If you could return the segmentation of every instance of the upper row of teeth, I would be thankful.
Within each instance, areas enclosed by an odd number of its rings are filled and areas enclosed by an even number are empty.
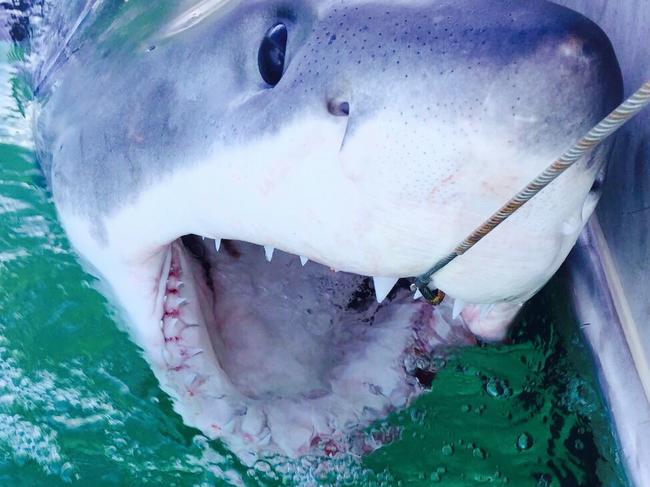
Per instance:
[[[380,277],[372,276],[377,302],[381,304],[387,297],[398,282],[400,278],[388,277]],[[264,246],[264,248],[266,259],[269,263],[272,261],[275,250],[275,248],[271,246]],[[309,258],[302,256],[298,256],[303,267],[309,262]],[[221,245],[221,239],[215,239],[214,241],[216,251],[219,252]],[[418,289],[414,295],[413,299],[417,300],[423,297],[420,291]]]

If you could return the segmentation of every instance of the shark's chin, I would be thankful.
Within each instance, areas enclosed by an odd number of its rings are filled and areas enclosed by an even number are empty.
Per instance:
[[[163,368],[156,371],[164,387],[175,396],[175,407],[187,422],[210,436],[223,438],[237,454],[280,454],[290,456],[309,454],[365,453],[373,450],[395,434],[380,437],[363,435],[362,428],[409,403],[416,395],[430,387],[446,348],[476,343],[462,318],[452,319],[450,307],[435,308],[414,299],[406,281],[400,281],[381,304],[377,302],[371,278],[335,271],[312,261],[304,264],[298,256],[276,251],[269,263],[263,247],[239,241],[220,242],[192,235],[171,243],[161,282],[162,315],[161,322]]]

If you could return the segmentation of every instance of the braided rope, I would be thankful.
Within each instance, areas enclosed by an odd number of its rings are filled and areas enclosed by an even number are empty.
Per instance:
[[[427,272],[417,277],[413,288],[419,290],[427,300],[431,301],[435,295],[428,286],[433,275],[458,257],[464,254],[529,201],[587,153],[614,133],[635,116],[650,103],[650,79],[633,95],[623,103],[591,130],[573,146],[503,206],[456,247],[454,251],[442,258]]]

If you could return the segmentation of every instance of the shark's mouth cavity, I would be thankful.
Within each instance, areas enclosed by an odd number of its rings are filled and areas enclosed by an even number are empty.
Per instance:
[[[376,301],[372,278],[341,272],[281,251],[273,252],[258,245],[237,241],[221,241],[189,235],[172,243],[161,283],[163,351],[167,385],[177,397],[176,405],[188,422],[226,440],[235,451],[278,453],[292,456],[313,452],[331,454],[343,452],[363,453],[375,449],[396,432],[380,437],[362,434],[363,427],[405,405],[420,392],[429,388],[449,346],[472,344],[475,340],[461,319],[452,320],[449,308],[436,308],[414,300],[407,281],[402,279],[381,304]]]

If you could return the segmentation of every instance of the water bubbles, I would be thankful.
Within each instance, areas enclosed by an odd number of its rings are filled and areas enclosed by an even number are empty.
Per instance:
[[[524,432],[518,437],[516,442],[516,446],[518,450],[523,451],[527,450],[531,448],[533,444],[533,436],[528,433]]]
[[[70,483],[78,478],[75,475],[74,469],[73,465],[69,462],[65,462],[61,466],[59,474],[62,480],[67,483]]]
[[[454,453],[454,449],[452,445],[450,444],[446,444],[442,447],[441,451],[444,456],[452,456]]]
[[[429,480],[432,482],[438,483],[438,482],[442,481],[443,477],[447,472],[447,468],[440,466],[442,467],[439,467],[429,475]]]
[[[431,360],[431,368],[435,370],[439,370],[443,369],[446,365],[446,363],[447,363],[445,359],[441,357],[433,357]]]
[[[512,394],[512,389],[508,385],[507,381],[501,379],[495,378],[490,378],[485,385],[485,389],[488,394],[492,397],[498,399],[510,397]]]
[[[255,469],[259,472],[264,474],[268,474],[271,470],[272,469],[271,465],[267,462],[263,461],[258,461],[254,466]]]
[[[509,477],[503,476],[499,470],[497,470],[493,473],[488,474],[486,473],[477,473],[473,475],[473,479],[476,483],[487,484],[505,484],[509,483]]]
[[[472,450],[473,457],[480,459],[484,459],[487,457],[487,453],[482,449],[478,447],[477,447]]]
[[[425,422],[427,414],[427,410],[417,408],[413,408],[413,409],[410,414],[412,422],[415,423],[419,423],[421,424]]]

